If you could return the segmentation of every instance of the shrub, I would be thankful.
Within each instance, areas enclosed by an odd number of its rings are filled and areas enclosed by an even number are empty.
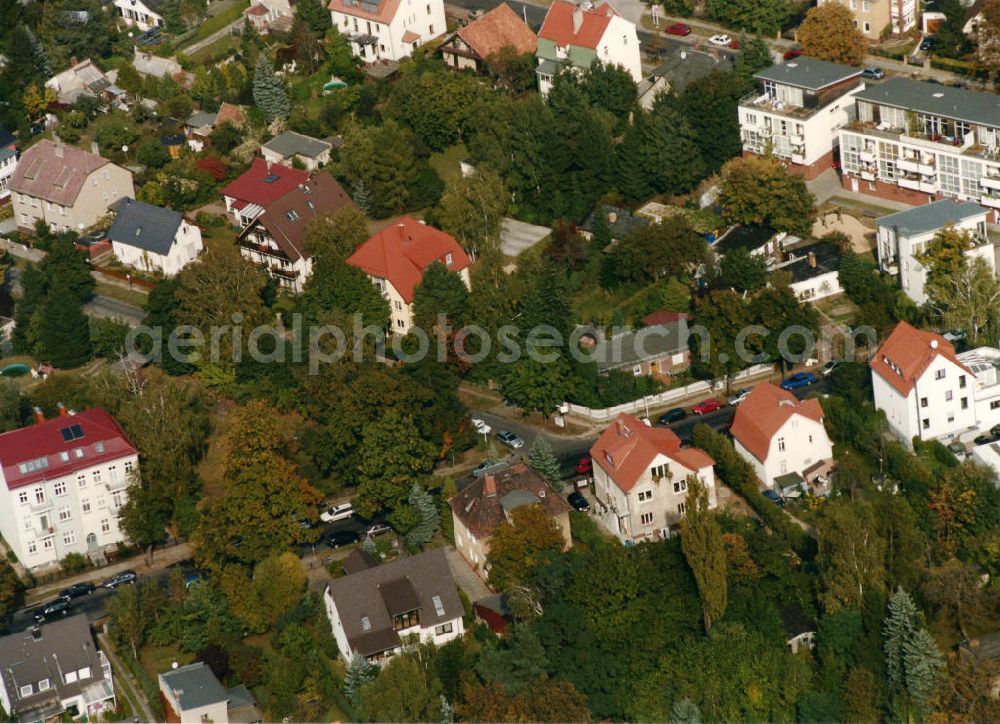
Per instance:
[[[90,566],[90,562],[88,558],[82,554],[78,553],[68,553],[62,560],[60,564],[63,571],[69,574],[73,574],[81,572],[85,570]]]

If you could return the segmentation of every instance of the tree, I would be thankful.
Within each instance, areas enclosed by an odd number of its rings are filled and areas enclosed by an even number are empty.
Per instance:
[[[318,217],[308,223],[303,233],[302,243],[314,257],[329,255],[344,259],[349,256],[370,236],[367,219],[358,207],[347,205],[332,214]]]
[[[8,61],[3,71],[4,78],[12,79],[15,84],[22,88],[34,81],[45,81],[53,75],[52,65],[47,51],[33,31],[25,24],[19,22],[8,41],[8,47],[19,51],[8,53]]]
[[[38,329],[39,339],[47,359],[56,367],[66,369],[77,367],[91,359],[93,352],[89,323],[79,304],[67,303],[62,292],[53,289],[42,306]]]
[[[371,214],[379,219],[417,206],[419,199],[416,189],[421,171],[408,135],[394,120],[387,120],[380,126],[350,125],[344,135],[344,144],[341,150],[339,170],[351,183],[354,189],[363,178],[371,209]]]
[[[508,45],[486,58],[487,69],[494,78],[498,86],[513,95],[520,95],[534,88],[536,81],[535,69],[537,61],[532,53],[519,54],[516,49]]]
[[[702,719],[699,707],[694,702],[687,698],[683,698],[678,700],[671,706],[670,715],[668,720],[669,724],[701,724]]]
[[[863,62],[867,49],[867,41],[855,23],[853,15],[846,5],[835,3],[827,3],[810,9],[798,30],[798,40],[802,47],[803,54],[830,62],[859,65]]]
[[[905,684],[905,653],[906,645],[913,637],[919,627],[917,609],[910,596],[900,588],[890,600],[886,617],[883,626],[883,631],[886,672],[890,688],[898,689]]]
[[[843,698],[843,713],[845,720],[865,724],[875,724],[879,719],[879,710],[877,700],[878,687],[874,676],[869,669],[860,667],[851,669],[848,674],[844,685]]]
[[[550,554],[561,552],[566,545],[562,530],[540,505],[518,507],[510,512],[510,521],[503,520],[492,537],[487,557],[491,585],[500,590],[505,590],[525,580],[529,573]]]
[[[507,210],[508,194],[500,177],[488,169],[479,169],[471,176],[461,178],[449,184],[441,199],[437,217],[443,229],[453,235],[463,248],[475,257],[483,248],[499,248],[503,219]]]
[[[108,611],[111,621],[111,631],[114,638],[119,644],[128,646],[134,660],[138,660],[138,651],[144,641],[151,622],[142,604],[139,586],[131,585],[122,587],[111,600],[108,605]]]
[[[359,314],[364,324],[384,329],[390,321],[391,312],[388,301],[382,296],[363,271],[346,263],[343,258],[334,254],[322,254],[316,258],[312,274],[306,281],[301,298],[301,309],[310,320],[317,322],[330,320],[328,314],[339,311],[346,315]]]
[[[994,83],[1000,71],[1000,0],[990,0],[982,6],[982,17],[976,29],[976,42],[975,61],[978,68],[986,73],[990,84]]]
[[[748,84],[756,81],[746,80],[759,69],[755,67],[745,78],[734,72],[714,70],[688,84],[680,96],[679,105],[690,127],[695,130],[694,141],[705,164],[707,173],[718,171],[726,161],[742,153],[742,140],[740,135],[738,107],[740,99],[747,93]],[[752,47],[745,45],[737,59],[737,67],[747,54],[754,52]],[[763,44],[765,57],[770,58],[770,50]],[[758,65],[757,61],[747,60],[748,64]],[[756,39],[748,41],[751,45]]]
[[[506,367],[504,372],[501,385],[504,396],[513,404],[526,410],[539,412],[546,418],[566,399],[571,389],[570,367],[565,357],[559,356],[551,362],[544,362],[526,355]]]
[[[482,685],[466,684],[461,701],[456,705],[456,711],[464,721],[484,721],[589,722],[591,717],[586,696],[571,683],[563,679],[548,679],[539,683],[528,692],[518,695],[510,694],[502,684]]]
[[[421,281],[413,290],[413,314],[414,324],[429,334],[437,326],[439,315],[444,315],[447,323],[456,330],[465,324],[469,292],[460,275],[452,271],[439,261],[434,261],[425,270]]]
[[[611,247],[605,254],[601,270],[600,280],[603,287],[610,288],[629,283],[644,285],[666,278],[677,278],[684,277],[709,259],[709,250],[704,238],[693,230],[684,218],[668,223],[637,226],[619,243]]]
[[[982,258],[974,257],[950,275],[938,276],[933,284],[927,284],[926,289],[931,307],[941,318],[946,328],[963,330],[972,344],[976,344],[982,338],[996,339],[1000,324],[1000,283],[987,263]]]
[[[730,27],[764,35],[776,35],[792,15],[792,6],[785,0],[705,0],[705,12],[708,17]]]
[[[754,74],[773,65],[773,59],[770,48],[765,40],[756,36],[747,37],[741,35],[740,42],[740,51],[734,63],[733,71],[744,84],[752,83]]]
[[[28,85],[22,97],[22,103],[29,115],[29,120],[34,120],[40,118],[57,98],[55,90],[47,86],[41,87],[37,84]]]
[[[840,607],[857,608],[861,606],[866,589],[882,587],[884,578],[884,557],[885,543],[878,535],[872,510],[869,505],[861,503],[835,502],[825,507],[823,516],[817,523],[818,545],[817,561],[824,589],[819,597],[828,612],[836,612]]]
[[[262,113],[268,122],[278,118],[286,118],[290,111],[290,103],[286,89],[282,80],[276,76],[272,64],[265,55],[261,54],[256,63],[253,84],[253,93],[254,103]]]
[[[359,709],[364,719],[372,721],[416,722],[437,720],[440,712],[440,701],[428,684],[427,677],[420,664],[413,656],[401,655],[392,658],[382,669],[375,680],[365,684],[359,690]]]
[[[725,255],[720,263],[720,280],[726,287],[730,287],[740,292],[755,291],[761,289],[766,285],[767,277],[767,270],[765,258],[760,255],[751,255],[747,249],[740,247]]]
[[[906,676],[906,689],[922,718],[926,717],[929,712],[931,698],[936,693],[945,669],[944,659],[933,638],[927,630],[920,628],[903,646],[903,659]]]
[[[720,527],[709,507],[708,493],[703,484],[696,478],[692,476],[688,478],[687,511],[681,522],[681,546],[688,564],[694,576],[702,604],[704,627],[709,632],[712,626],[725,612],[728,598],[727,581],[727,557]]]
[[[766,157],[751,156],[744,158],[735,158],[723,165],[720,196],[724,216],[729,222],[756,225],[766,224],[777,230],[799,235],[806,237],[810,234],[815,216],[814,198],[807,188],[802,176],[790,173],[778,160]]]
[[[556,490],[562,490],[563,485],[559,464],[553,452],[552,447],[545,435],[539,434],[535,439],[530,449],[528,457],[528,465],[537,472]]]
[[[369,683],[373,681],[378,677],[379,671],[378,667],[371,663],[361,654],[355,653],[348,666],[344,679],[344,691],[352,705],[359,707],[361,690]]]
[[[161,144],[157,138],[146,138],[138,145],[136,157],[140,164],[153,168],[161,168],[171,160],[168,150]]]
[[[497,683],[503,685],[506,691],[516,695],[529,691],[540,682],[547,679],[549,666],[544,649],[534,628],[527,623],[519,623],[512,626],[503,642],[484,647],[476,666],[478,672],[487,684]]]
[[[414,483],[410,490],[408,501],[409,505],[417,513],[417,523],[407,532],[405,537],[408,545],[413,546],[422,546],[431,541],[439,528],[440,522],[440,514],[433,498],[419,483]]]
[[[210,134],[210,138],[212,142],[212,147],[222,154],[227,154],[234,148],[241,144],[243,140],[243,130],[230,121],[226,121],[216,126]]]
[[[701,157],[695,131],[681,112],[661,96],[650,113],[635,112],[632,124],[627,128],[618,153],[619,189],[630,199],[639,201],[655,193],[676,194],[689,191],[704,177],[705,164]]]
[[[318,33],[325,33],[331,26],[331,16],[329,11],[323,3],[319,0],[302,0],[295,5],[295,12],[296,18],[305,24],[312,31]]]
[[[365,426],[358,452],[359,462],[357,470],[359,485],[355,508],[363,515],[367,517],[386,509],[393,510],[406,499],[414,479],[418,479],[430,473],[437,456],[434,448],[429,442],[412,434],[415,424],[412,414],[398,409],[392,409],[380,418]]]
[[[130,482],[127,501],[119,514],[119,521],[122,529],[133,543],[140,545],[146,550],[146,561],[148,566],[152,561],[152,553],[154,545],[163,541],[167,534],[166,526],[173,511],[172,501],[164,496],[162,488],[142,484],[138,474],[132,474]]]

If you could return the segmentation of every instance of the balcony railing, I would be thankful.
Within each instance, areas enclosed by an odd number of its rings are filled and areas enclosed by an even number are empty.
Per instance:
[[[794,118],[806,119],[814,115],[818,109],[800,107],[778,101],[759,91],[754,91],[741,98],[739,105]]]

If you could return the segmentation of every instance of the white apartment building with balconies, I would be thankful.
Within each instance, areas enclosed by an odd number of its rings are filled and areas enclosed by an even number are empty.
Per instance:
[[[864,87],[860,77],[862,69],[801,56],[792,61],[772,66],[754,74],[760,86],[741,100],[738,111],[744,152],[760,155],[768,153],[790,164],[790,168],[811,180],[831,166],[839,128],[847,124],[853,118],[855,93]]]
[[[842,181],[845,188],[918,205],[943,196],[971,201],[991,209],[991,220],[996,221],[996,209],[1000,209],[1000,96],[897,77],[855,93],[855,120],[840,130]]]
[[[61,409],[59,417],[47,420],[36,409],[36,424],[0,435],[0,534],[25,567],[35,569],[57,563],[70,553],[79,553],[97,560],[126,538],[119,526],[118,516],[127,499],[127,490],[132,478],[138,474],[138,453],[117,423],[106,411],[96,408],[77,414]]]

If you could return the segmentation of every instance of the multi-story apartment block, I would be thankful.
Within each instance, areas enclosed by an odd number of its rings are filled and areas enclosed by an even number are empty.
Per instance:
[[[693,475],[706,487],[710,508],[716,507],[717,500],[712,458],[702,449],[681,447],[680,439],[670,429],[647,426],[631,415],[622,413],[601,435],[592,447],[594,490],[598,505],[598,514],[605,527],[623,542],[661,539],[668,537],[686,513],[688,481]]]
[[[848,7],[854,17],[854,24],[868,40],[879,41],[887,29],[892,35],[901,35],[916,26],[916,0],[818,0],[818,5],[835,2]]]
[[[127,489],[133,476],[138,475],[137,451],[118,424],[106,411],[95,408],[75,415],[62,408],[60,416],[46,421],[36,409],[36,424],[0,435],[0,491],[4,496],[0,508],[0,534],[24,565],[31,569],[58,562],[69,553],[78,553],[97,559],[125,538],[119,527],[118,516],[127,499]]]
[[[927,268],[918,260],[939,232],[947,226],[967,235],[973,246],[966,251],[967,258],[982,258],[994,272],[996,267],[994,245],[987,233],[988,210],[974,203],[945,199],[898,212],[877,219],[877,252],[880,268],[886,273],[899,276],[901,288],[918,305],[927,302],[927,297],[924,289],[927,276]]]
[[[36,222],[43,221],[54,231],[81,231],[92,225],[108,212],[109,206],[123,197],[135,198],[131,172],[96,154],[48,140],[43,140],[23,152],[10,183],[15,221],[20,229],[32,230]]]
[[[538,60],[537,73],[540,93],[545,96],[551,88],[554,77],[565,68],[586,69],[596,62],[617,66],[628,72],[637,84],[643,77],[639,42],[635,24],[621,16],[607,0],[596,5],[583,0],[579,3],[556,0],[550,5],[538,35],[536,55]]]
[[[943,196],[976,202],[991,209],[994,221],[1000,204],[1000,99],[995,95],[897,77],[855,93],[856,119],[840,130],[842,181],[845,188],[918,205]]]
[[[331,0],[328,6],[331,13],[333,27],[347,38],[353,54],[364,62],[371,63],[382,60],[397,61],[410,56],[420,46],[446,32],[446,23],[443,0]]]
[[[741,100],[738,111],[744,152],[760,155],[768,153],[789,163],[790,169],[812,179],[832,165],[838,129],[848,123],[853,117],[855,93],[864,87],[860,79],[861,69],[801,56],[791,61],[773,66],[754,74],[760,86]]]

